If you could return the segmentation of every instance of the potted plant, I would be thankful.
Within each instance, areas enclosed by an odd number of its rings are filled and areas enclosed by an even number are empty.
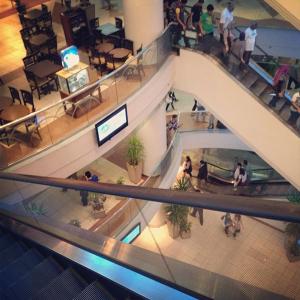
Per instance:
[[[167,223],[169,234],[173,239],[177,238],[180,235],[184,237],[182,238],[186,238],[190,236],[191,228],[191,224],[188,220],[188,215],[189,209],[187,206],[181,205],[172,204],[166,206],[165,209],[167,219]],[[178,179],[176,185],[174,186],[174,190],[187,191],[189,186],[189,181],[190,180],[185,177],[180,178],[182,179]]]
[[[286,253],[287,257],[290,262],[300,261],[300,224],[298,223],[288,223],[285,232],[284,246],[285,244]],[[287,199],[291,202],[295,204],[300,204],[300,192],[296,191],[292,191],[288,196]]]
[[[131,181],[136,184],[141,181],[142,175],[142,160],[144,152],[144,147],[142,143],[138,137],[134,136],[130,138],[128,145],[127,156],[128,160],[127,165],[128,174],[130,181]]]

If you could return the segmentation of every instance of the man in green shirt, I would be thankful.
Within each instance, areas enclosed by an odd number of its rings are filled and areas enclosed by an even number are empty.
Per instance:
[[[207,7],[207,12],[201,15],[201,31],[203,36],[209,35],[213,36],[214,30],[214,24],[213,26],[214,21],[213,18],[214,6],[210,4]]]

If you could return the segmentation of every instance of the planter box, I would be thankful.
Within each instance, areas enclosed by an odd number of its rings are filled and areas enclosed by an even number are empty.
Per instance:
[[[139,183],[142,177],[142,167],[143,167],[142,163],[138,164],[137,166],[133,166],[127,163],[126,162],[128,172],[128,176],[131,182],[135,183],[135,184]]]
[[[179,225],[175,225],[173,224],[169,221],[167,221],[167,225],[169,234],[171,238],[176,239],[180,234],[180,230]]]

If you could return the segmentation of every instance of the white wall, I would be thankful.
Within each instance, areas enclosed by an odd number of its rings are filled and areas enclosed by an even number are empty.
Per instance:
[[[300,141],[299,137],[280,121],[278,117],[273,114],[263,106],[259,102],[248,90],[240,85],[234,78],[230,76],[214,61],[210,57],[190,51],[182,50],[180,56],[176,57],[176,70],[174,87],[181,90],[186,91],[195,95],[202,100],[204,106],[210,111],[219,119],[235,134],[263,159],[279,173],[296,187],[300,190]]]

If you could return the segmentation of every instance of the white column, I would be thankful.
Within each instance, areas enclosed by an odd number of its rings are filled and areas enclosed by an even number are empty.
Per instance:
[[[143,47],[144,47],[151,43],[154,39],[158,37],[163,30],[164,26],[163,13],[163,0],[123,0],[124,23],[126,38],[134,42],[134,50],[138,49],[142,43]]]
[[[167,149],[166,132],[166,126],[165,107],[164,100],[152,113],[150,117],[149,117],[138,131],[137,134],[140,138],[143,143],[144,147],[144,156],[143,173],[147,176],[151,176],[155,170],[154,169],[160,162]]]

